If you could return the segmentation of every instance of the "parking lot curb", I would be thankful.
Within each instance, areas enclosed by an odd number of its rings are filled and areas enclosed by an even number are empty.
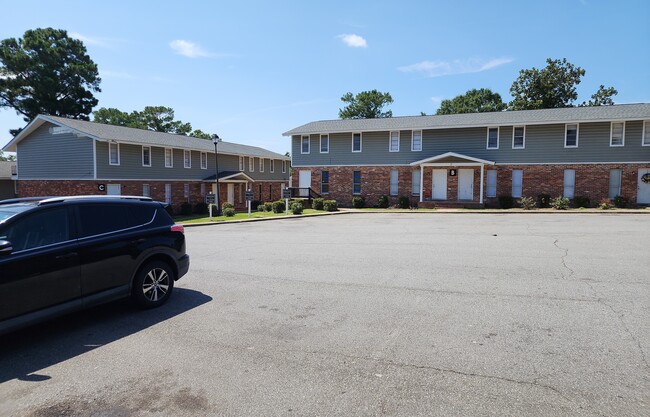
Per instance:
[[[181,223],[185,228],[190,227],[204,226],[217,225],[232,224],[237,223],[245,223],[265,221],[297,219],[312,217],[328,216],[346,214],[351,212],[347,210],[341,210],[336,212],[329,212],[295,215],[277,217],[255,218],[234,220],[222,221],[209,222],[191,223]]]

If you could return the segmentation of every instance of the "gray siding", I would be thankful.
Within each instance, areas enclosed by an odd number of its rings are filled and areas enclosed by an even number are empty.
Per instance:
[[[423,131],[423,150],[419,152],[411,152],[411,130],[400,131],[400,152],[389,152],[389,132],[368,132],[363,134],[361,154],[351,152],[352,133],[344,133],[330,134],[330,148],[327,154],[320,154],[320,135],[311,135],[310,154],[300,154],[301,136],[292,136],[292,157],[294,166],[359,165],[387,165],[406,164],[448,152],[454,152],[499,163],[557,163],[580,162],[627,162],[650,161],[650,147],[641,147],[642,121],[627,121],[625,127],[625,147],[610,147],[610,122],[580,123],[578,148],[564,148],[565,124],[559,124],[526,126],[525,141],[525,149],[512,149],[512,126],[501,126],[499,130],[499,149],[487,149],[487,127],[471,128],[432,129]]]
[[[21,180],[36,179],[92,179],[94,174],[93,169],[93,148],[92,139],[85,137],[78,137],[73,134],[61,134],[53,135],[48,132],[52,124],[46,123],[26,138],[18,143],[17,148],[18,159],[17,163],[18,175]]]

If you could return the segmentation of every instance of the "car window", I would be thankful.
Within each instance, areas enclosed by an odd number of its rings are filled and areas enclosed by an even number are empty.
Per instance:
[[[146,224],[150,223],[153,219],[155,214],[155,207],[151,205],[147,204],[148,205],[130,205],[129,209],[130,209],[133,219],[135,225],[139,225]]]
[[[79,213],[81,229],[81,236],[85,237],[109,233],[134,227],[150,222],[154,215],[154,208],[127,204],[82,204],[78,206],[79,208]]]
[[[69,240],[69,223],[66,207],[59,208],[36,212],[26,216],[7,226],[0,233],[0,240],[7,240],[11,242],[14,252],[60,243]]]

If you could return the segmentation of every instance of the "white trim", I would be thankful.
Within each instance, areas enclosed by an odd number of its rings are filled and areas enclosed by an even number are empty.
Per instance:
[[[239,166],[239,171],[244,171],[245,169],[245,163],[244,156],[239,156],[238,162]]]
[[[186,169],[191,169],[191,150],[185,149],[183,149],[183,167]],[[186,153],[190,154],[189,155],[189,158],[186,158]]]
[[[423,193],[423,187],[424,171],[421,166],[419,170],[420,172],[420,192],[419,194],[420,198],[420,202],[421,202],[425,201],[422,199],[424,198]]]
[[[330,153],[329,152],[329,134],[321,134],[320,137],[320,142],[319,153],[324,154]],[[327,139],[327,150],[325,151],[322,150],[323,146],[323,137],[326,137]]]
[[[483,163],[478,162],[464,163],[446,162],[443,162],[439,163],[423,163],[418,166],[427,167],[457,167],[455,166],[462,167],[473,167],[481,165]],[[492,165],[494,164],[489,164]]]
[[[259,158],[259,172],[262,173],[264,172],[265,168],[264,158]]]
[[[164,148],[164,164],[165,168],[173,168],[173,148],[165,147]],[[168,149],[170,152],[170,156],[171,156],[169,166],[167,163],[167,153]]]
[[[616,122],[611,122],[610,125],[610,139],[609,146],[612,147],[624,147],[625,145],[625,121],[618,121]],[[614,123],[622,123],[622,127],[621,144],[615,144],[617,145],[612,144],[613,136],[613,127]]]
[[[200,168],[203,169],[207,170],[208,168],[208,163],[207,152],[201,152],[200,155]],[[203,156],[205,156],[205,164],[203,163],[204,161]]]
[[[411,131],[411,151],[414,152],[421,152],[423,147],[423,130],[421,129],[416,129]],[[414,136],[415,132],[420,132],[420,149],[414,149]]]
[[[411,163],[408,165],[412,166],[430,163],[437,160],[444,159],[449,157],[453,157],[470,161],[475,162],[473,165],[475,166],[479,163],[494,165],[495,162],[478,158],[472,157],[454,152],[446,152],[446,153],[438,155],[417,161]],[[444,163],[445,165],[450,163]],[[449,164],[454,164],[453,162]]]
[[[566,126],[565,127],[564,148],[578,148],[579,144],[579,123],[568,123],[564,125]],[[571,146],[567,145],[568,131],[568,126],[572,126],[570,125],[575,125],[576,127],[576,144]]]
[[[224,181],[230,180],[238,176],[242,176],[246,178],[246,180],[252,182],[256,182],[255,180],[243,172],[239,172],[230,175],[219,178],[219,182]],[[243,180],[238,180],[241,181],[245,181]],[[211,182],[213,181],[209,181],[207,182]]]
[[[512,149],[525,149],[526,133],[526,125],[516,125],[512,126]],[[521,147],[515,147],[515,132],[517,128],[523,128],[522,145]]]
[[[141,149],[141,153],[142,159],[141,157],[142,167],[151,167],[152,165],[152,153],[151,146],[148,146],[142,145]],[[145,156],[144,158],[145,152],[145,148],[148,148],[149,154],[149,165],[145,164]]]
[[[496,127],[487,127],[487,131],[486,148],[488,150],[498,150],[499,148],[500,140],[499,142],[500,136],[500,127],[498,126]],[[496,129],[497,131],[496,143],[496,147],[491,147],[489,146],[490,142],[490,130],[492,129]]]
[[[301,135],[300,150],[302,155],[303,154],[310,154],[311,142],[311,140],[310,135]],[[303,143],[306,138],[307,140],[307,151],[305,152],[304,150]]]
[[[646,137],[646,129],[650,130],[650,120],[645,120],[643,121],[642,132],[642,138],[641,145],[644,146],[650,146],[650,137]],[[646,142],[647,139],[647,144]]]
[[[282,162],[282,173],[286,173],[286,162],[288,161],[284,160]]]
[[[96,139],[92,139],[93,147],[93,179],[97,179],[97,157],[96,144],[97,140]]]
[[[119,166],[120,164],[120,147],[118,142],[113,141],[109,141],[108,143],[108,147],[109,165],[114,166]],[[112,162],[111,155],[111,145],[113,145],[117,146],[117,161],[116,163]]]
[[[251,157],[253,156],[249,157],[249,172],[255,172],[254,167],[255,169],[254,158],[255,157]]]
[[[269,171],[270,173],[274,173],[275,171],[275,160],[273,159],[269,159],[270,163],[269,164]]]
[[[481,164],[480,167],[480,199],[479,203],[482,204],[483,204],[484,196],[484,164]]]
[[[354,153],[360,153],[362,152],[362,148],[363,136],[362,132],[351,132],[351,151]],[[359,150],[354,151],[354,137],[357,133],[358,134],[360,139],[359,142]]]
[[[389,132],[389,152],[393,153],[398,152],[399,152],[400,148],[400,131],[398,130],[392,130],[390,131]],[[392,149],[392,143],[393,133],[397,133],[397,149],[395,150]]]

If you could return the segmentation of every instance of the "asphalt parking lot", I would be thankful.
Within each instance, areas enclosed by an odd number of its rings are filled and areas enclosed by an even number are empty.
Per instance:
[[[650,416],[650,215],[506,214],[353,214],[345,215],[199,227],[185,230],[193,265],[168,304],[156,310],[140,312],[123,301],[4,336],[0,344],[0,416],[10,416],[488,416]]]

